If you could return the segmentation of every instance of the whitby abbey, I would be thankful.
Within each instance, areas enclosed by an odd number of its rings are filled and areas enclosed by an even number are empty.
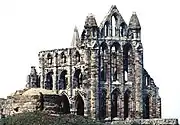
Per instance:
[[[16,91],[13,95],[8,96],[3,108],[3,112],[5,115],[9,115],[26,111],[44,110],[52,113],[56,113],[60,112],[64,114],[73,114],[85,116],[104,121],[107,120],[117,120],[125,121],[128,119],[143,119],[141,120],[159,119],[162,123],[175,124],[177,123],[177,119],[169,119],[161,120],[161,98],[158,92],[159,88],[155,84],[153,79],[143,65],[143,48],[141,40],[141,26],[136,13],[133,13],[128,24],[126,23],[115,5],[113,5],[99,26],[97,23],[95,17],[92,13],[88,15],[85,20],[84,28],[81,34],[78,33],[78,30],[75,26],[71,46],[68,48],[63,48],[51,50],[46,50],[40,51],[38,55],[39,59],[39,72],[37,72],[35,66],[31,66],[31,71],[27,78],[27,83],[25,89]]]

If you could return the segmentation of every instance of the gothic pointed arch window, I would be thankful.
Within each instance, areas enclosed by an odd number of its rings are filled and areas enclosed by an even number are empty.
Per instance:
[[[76,97],[75,105],[76,107],[76,114],[79,115],[84,116],[84,102],[81,96],[80,95],[79,93]]]
[[[109,23],[110,22],[106,21],[104,27],[104,35],[105,37],[109,36]]]
[[[80,62],[80,53],[77,51],[76,50],[75,57],[75,61],[76,63]]]
[[[49,53],[48,52],[47,58],[48,64],[51,65],[52,63],[52,55]]]
[[[67,70],[63,70],[60,74],[58,80],[57,89],[59,90],[63,89],[64,91],[67,87],[67,80],[66,76],[67,74]]]
[[[118,113],[118,100],[120,92],[119,93],[118,89],[117,89],[113,90],[113,91],[111,95],[112,100],[111,101],[111,117],[113,118],[117,117]]]
[[[129,105],[130,91],[128,90],[126,90],[124,94],[124,119],[128,118],[129,114]]]
[[[117,19],[115,15],[114,14],[111,18],[111,20],[112,26],[111,24],[112,28],[112,36],[116,36],[117,24]]]
[[[52,79],[53,72],[51,71],[47,73],[46,76],[45,85],[45,89],[52,90],[53,86],[53,77]]]
[[[105,119],[106,115],[106,99],[107,93],[105,89],[102,89],[101,96],[100,107],[101,105],[100,110],[100,119]]]
[[[66,63],[66,57],[63,51],[61,54],[61,58],[62,62],[61,60],[62,63]]]
[[[58,102],[59,106],[59,112],[65,114],[69,114],[70,112],[70,104],[68,98],[65,94],[62,94],[62,96],[60,96],[60,100],[58,100],[59,104]]]
[[[132,48],[130,44],[128,43],[124,45],[123,48],[123,72],[124,82],[127,82],[128,80],[129,65],[130,63],[131,52]]]
[[[100,74],[100,80],[102,81],[106,81],[106,61],[105,63],[106,56],[106,52],[108,48],[106,43],[104,42],[103,42],[100,47],[100,63],[101,61],[100,66],[101,67]]]
[[[113,81],[116,81],[117,80],[117,76],[118,62],[118,53],[120,49],[120,44],[116,42],[114,42],[111,47],[111,65],[112,77]]]
[[[126,34],[126,26],[125,22],[124,22],[120,24],[120,37],[124,37]]]
[[[149,119],[150,117],[150,103],[149,105],[150,101],[150,97],[147,93],[147,95],[145,95],[144,100],[144,113],[143,118],[145,119]]]
[[[76,69],[74,74],[73,77],[73,88],[80,88],[82,85],[82,74],[80,69]]]

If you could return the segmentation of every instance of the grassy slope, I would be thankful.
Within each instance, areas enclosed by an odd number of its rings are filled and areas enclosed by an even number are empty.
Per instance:
[[[46,113],[40,112],[26,112],[28,113],[24,113],[13,115],[15,116],[10,116],[6,118],[0,120],[0,125],[102,125],[101,123],[93,121],[93,120],[86,117],[78,116],[70,114],[57,116],[53,116]]]

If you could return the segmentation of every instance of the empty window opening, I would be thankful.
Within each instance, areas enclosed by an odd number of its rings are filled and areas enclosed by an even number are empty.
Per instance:
[[[78,94],[76,99],[76,103],[75,103],[77,111],[76,114],[79,115],[84,116],[84,102],[81,96]]]
[[[130,92],[127,90],[124,94],[124,119],[128,118],[129,114],[129,96]]]
[[[123,51],[123,70],[124,78],[124,82],[128,81],[128,75],[129,65],[129,61],[131,48],[130,44],[126,44],[125,46],[124,44]]]
[[[149,112],[150,107],[149,104],[150,103],[149,98],[150,100],[149,95],[148,95],[146,96],[144,102],[145,100],[144,107],[145,105],[144,111],[145,109],[144,113],[144,117],[145,119],[149,119],[150,117],[149,118],[150,112],[149,114],[150,110]]]
[[[70,112],[70,104],[68,99],[66,95],[63,94],[60,98],[59,103],[60,112],[64,114],[69,114]]]
[[[109,29],[108,25],[109,27],[108,22],[106,22],[104,26],[104,35],[106,38],[109,34],[108,33]]]
[[[66,63],[66,57],[63,51],[61,54],[61,59],[63,63]]]
[[[125,23],[121,23],[120,28],[120,36],[123,37],[125,36],[126,32],[126,27]]]
[[[106,81],[106,75],[103,69],[101,72],[100,80],[102,81]]]
[[[73,88],[80,88],[82,85],[82,74],[80,69],[76,69],[76,70],[73,77]]]
[[[118,96],[119,92],[116,90],[113,91],[111,97],[112,95],[111,106],[111,116],[112,118],[117,117],[118,103]]]
[[[124,79],[126,83],[128,80],[128,75],[127,71],[124,71]]]
[[[75,57],[76,63],[80,62],[80,55],[78,51],[77,50]]]
[[[48,64],[51,65],[52,63],[52,57],[50,53],[49,52],[47,56],[48,62]]]
[[[59,77],[58,81],[58,85],[57,86],[58,90],[63,89],[63,90],[67,88],[67,78],[66,80],[67,71],[65,70],[63,71],[62,71]]]
[[[115,16],[112,16],[112,21],[111,19],[112,23],[112,36],[116,36],[116,21]]]
[[[53,73],[52,72],[48,72],[46,76],[45,87],[47,89],[52,90],[53,86],[53,80],[52,75]]]
[[[106,90],[103,89],[102,92],[101,96],[100,100],[101,98],[100,105],[100,119],[105,119],[106,115],[106,93],[107,95]]]

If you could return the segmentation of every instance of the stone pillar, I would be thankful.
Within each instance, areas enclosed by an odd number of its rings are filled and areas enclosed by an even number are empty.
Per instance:
[[[58,53],[55,52],[53,56],[53,61],[54,59],[53,64],[54,65],[53,72],[53,90],[55,91],[56,90],[57,80],[57,76],[58,72],[57,67],[57,61]]]
[[[44,62],[45,64],[44,53],[45,52],[41,52],[40,54],[39,52],[39,61],[40,75],[40,88],[44,88],[45,74],[45,69],[44,64],[45,66]]]
[[[156,102],[156,118],[161,118],[161,99],[158,95]]]
[[[135,117],[138,118],[142,118],[143,116],[143,104],[142,93],[142,89],[143,75],[142,77],[143,72],[142,74],[143,69],[143,65],[142,52],[138,52],[138,50],[135,50],[134,54],[135,54],[134,62],[135,76],[134,75],[135,79],[135,86],[134,84],[135,90],[135,103],[136,101],[135,108]]]
[[[91,85],[91,117],[94,118],[98,118],[99,114],[99,103],[98,90],[97,92],[98,88],[98,55],[97,57],[98,53],[98,50],[92,50],[91,53],[92,51],[91,56],[91,83],[90,81]]]

